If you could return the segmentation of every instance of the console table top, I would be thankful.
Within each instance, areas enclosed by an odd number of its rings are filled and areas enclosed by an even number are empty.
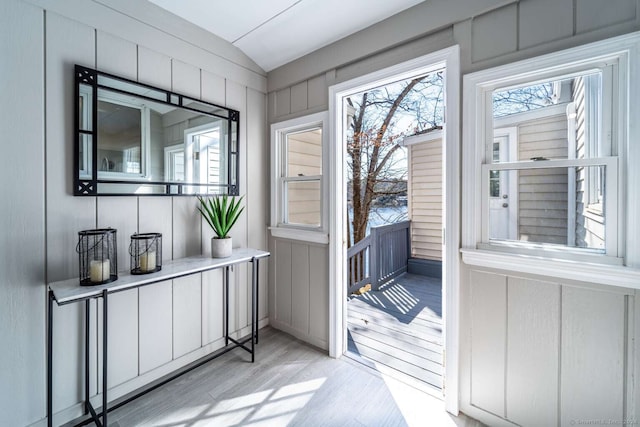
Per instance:
[[[233,250],[232,256],[225,258],[212,258],[205,255],[189,257],[163,262],[161,271],[140,275],[133,275],[128,271],[118,272],[118,279],[107,284],[91,286],[81,286],[77,278],[50,283],[49,288],[53,293],[56,303],[61,305],[101,296],[105,289],[109,293],[117,292],[196,273],[251,261],[269,256],[270,252],[249,248],[239,248]]]

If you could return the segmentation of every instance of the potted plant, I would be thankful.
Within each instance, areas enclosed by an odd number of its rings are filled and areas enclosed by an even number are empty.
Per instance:
[[[202,196],[198,196],[199,204],[197,208],[205,219],[216,235],[211,239],[211,256],[214,258],[220,258],[229,257],[232,253],[232,241],[229,232],[238,219],[244,208],[240,206],[243,197],[237,198],[224,195],[205,199]]]

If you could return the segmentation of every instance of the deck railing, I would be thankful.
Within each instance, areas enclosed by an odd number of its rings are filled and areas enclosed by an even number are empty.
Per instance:
[[[367,237],[348,249],[347,254],[348,284],[348,293],[352,292],[367,284],[371,284],[372,289],[376,289],[381,285],[395,277],[407,271],[408,260],[410,252],[410,238],[409,231],[410,221],[403,222],[371,228],[371,232]]]

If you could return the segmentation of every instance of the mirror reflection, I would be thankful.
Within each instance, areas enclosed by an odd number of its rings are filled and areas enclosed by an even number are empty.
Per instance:
[[[237,143],[238,115],[235,111],[110,76],[106,77],[93,70],[76,67],[82,70],[75,75],[79,78],[77,104],[78,108],[76,152],[78,166],[74,194],[79,195],[108,194],[237,194]],[[87,78],[83,72],[98,74],[98,78]]]

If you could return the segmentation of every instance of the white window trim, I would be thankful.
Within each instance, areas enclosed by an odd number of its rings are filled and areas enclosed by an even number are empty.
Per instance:
[[[328,150],[329,144],[329,112],[325,111],[272,124],[271,129],[271,218],[270,229],[272,236],[276,237],[323,244],[329,244],[328,227],[328,187],[327,182],[329,158]],[[322,174],[320,178],[321,192],[321,219],[319,227],[282,223],[284,208],[284,192],[280,175],[282,171],[283,162],[286,161],[282,148],[284,140],[287,134],[315,127],[322,127]],[[304,177],[308,180],[316,177]],[[294,181],[295,177],[288,180]]]
[[[620,225],[618,234],[617,253],[627,267],[640,267],[640,244],[637,239],[623,239],[623,235],[637,235],[640,228],[632,219],[640,213],[640,201],[633,197],[625,198],[626,188],[640,188],[640,150],[628,141],[637,141],[640,134],[640,127],[628,118],[637,117],[639,110],[636,100],[640,98],[638,55],[640,48],[640,33],[634,33],[583,46],[470,74],[464,76],[464,109],[463,170],[462,231],[463,261],[471,265],[490,266],[504,269],[507,264],[509,270],[535,273],[530,266],[531,257],[537,257],[550,265],[557,262],[563,267],[538,270],[538,274],[547,274],[555,278],[569,273],[575,279],[586,263],[599,264],[603,257],[586,257],[578,262],[560,259],[548,251],[541,257],[533,252],[530,256],[505,252],[498,253],[482,249],[483,216],[482,212],[483,198],[481,176],[485,153],[483,142],[492,131],[483,113],[491,101],[491,93],[494,88],[531,81],[540,81],[587,70],[596,61],[603,64],[618,60],[618,74],[614,77],[617,96],[618,117],[611,130],[618,142],[616,152],[627,156],[618,160],[618,171],[621,178],[615,191],[610,195],[618,198],[617,213],[610,218]],[[607,275],[614,271],[623,275],[627,274],[638,281],[638,271],[616,266],[604,266],[594,269],[594,274],[584,279],[591,282],[608,283]],[[630,282],[622,280],[617,284],[622,285]]]

